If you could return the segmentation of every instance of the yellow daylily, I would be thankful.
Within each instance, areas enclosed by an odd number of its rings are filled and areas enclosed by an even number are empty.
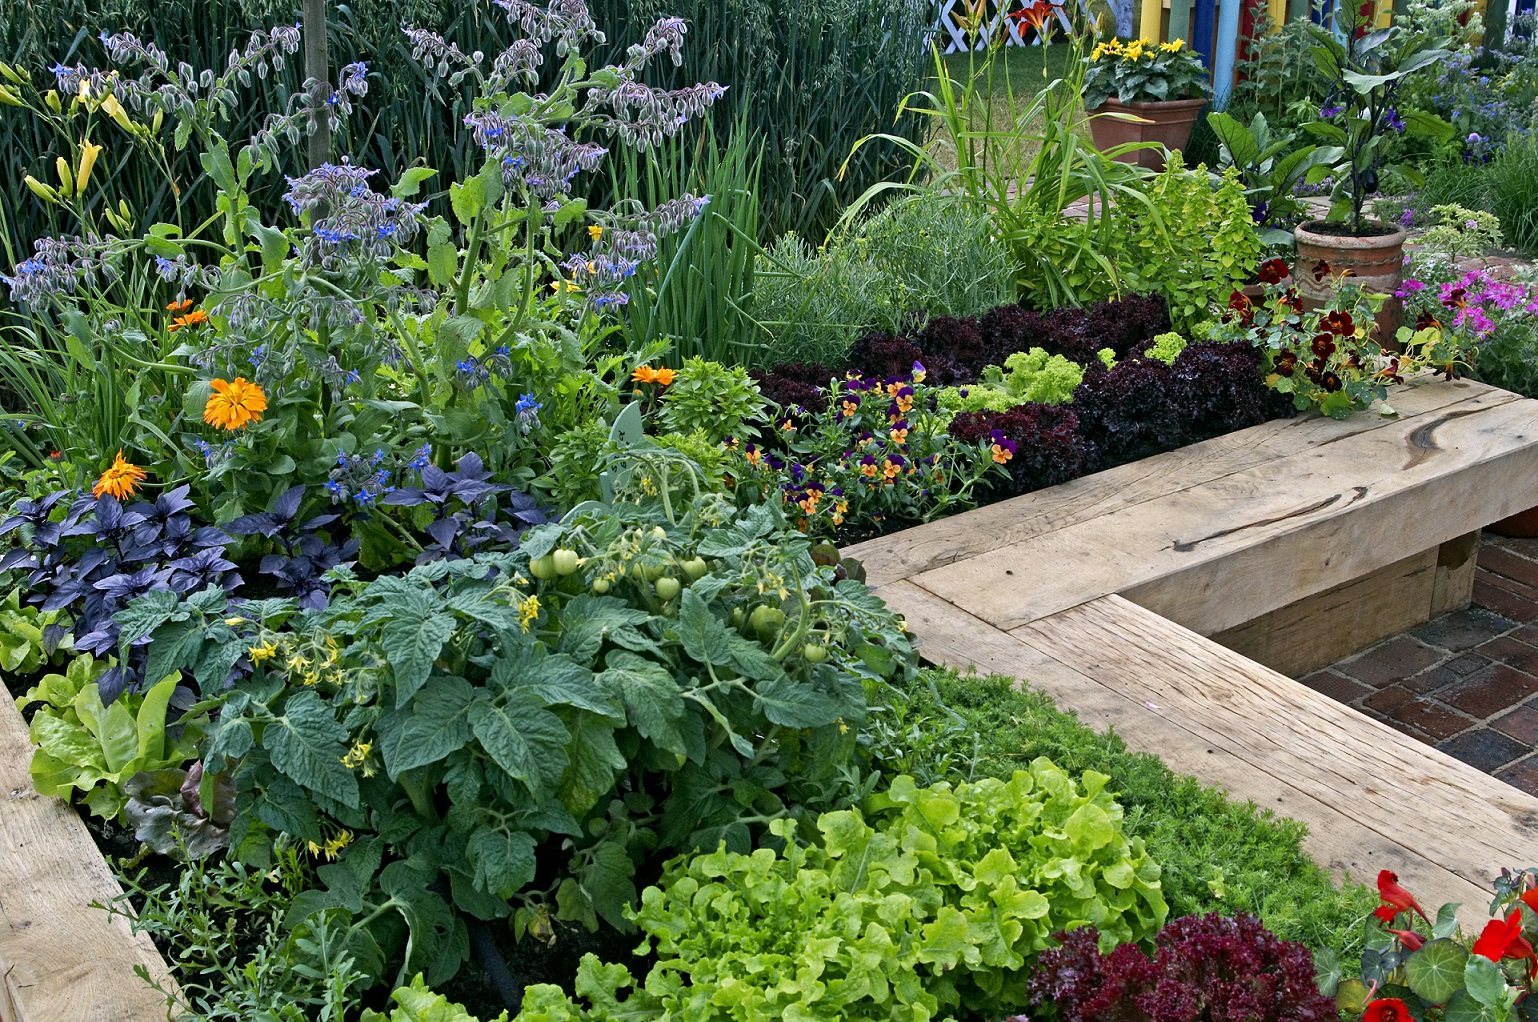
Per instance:
[[[95,162],[103,150],[103,146],[86,141],[82,145],[82,153],[75,180],[75,194],[84,194]]]

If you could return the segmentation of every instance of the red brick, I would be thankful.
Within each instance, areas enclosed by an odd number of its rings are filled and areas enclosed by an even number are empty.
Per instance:
[[[1440,616],[1415,629],[1410,635],[1433,648],[1456,652],[1467,650],[1511,631],[1518,623],[1484,607],[1474,606]]]
[[[1487,571],[1480,569],[1475,576],[1475,582],[1495,587],[1522,599],[1532,602],[1538,602],[1538,589],[1526,582],[1510,578],[1497,573]]]
[[[1538,755],[1529,757],[1508,766],[1496,773],[1498,779],[1534,795],[1538,795]]]
[[[1323,670],[1299,679],[1301,683],[1318,692],[1336,701],[1349,704],[1374,690],[1370,687],[1329,670]]]
[[[1526,673],[1538,675],[1538,648],[1517,639],[1513,636],[1506,635],[1481,645],[1476,651],[1495,661],[1511,666]]]
[[[1538,585],[1538,562],[1519,556],[1499,547],[1485,547],[1478,553],[1477,566],[1480,573],[1488,571],[1525,584],[1530,588]]]
[[[1382,714],[1393,716],[1396,710],[1414,697],[1412,693],[1398,685],[1390,685],[1376,691],[1361,701],[1362,706]]]
[[[1538,621],[1538,603],[1524,598],[1489,581],[1477,578],[1473,587],[1473,603],[1478,607],[1487,609],[1515,621],[1524,623]]]
[[[1482,560],[1484,550],[1495,547],[1519,557],[1538,562],[1538,538],[1497,537],[1486,532],[1479,556]]]
[[[1439,744],[1439,749],[1487,773],[1492,773],[1528,754],[1531,749],[1508,736],[1487,728],[1475,728]]]
[[[1437,741],[1446,740],[1474,726],[1475,722],[1431,700],[1413,699],[1398,707],[1392,714],[1394,719],[1410,725]]]
[[[1398,684],[1407,690],[1418,695],[1426,695],[1431,694],[1457,682],[1465,675],[1454,672],[1448,665],[1442,665],[1401,680]],[[1481,664],[1489,662],[1480,657]]]
[[[1530,701],[1503,716],[1497,718],[1491,722],[1491,726],[1531,746],[1538,747],[1538,701]]]
[[[1500,664],[1495,664],[1477,672],[1458,684],[1438,694],[1439,700],[1476,718],[1486,719],[1520,703],[1538,691],[1538,678]]]
[[[1371,649],[1351,661],[1334,665],[1333,670],[1375,687],[1381,687],[1417,673],[1437,663],[1445,655],[1403,634]]]

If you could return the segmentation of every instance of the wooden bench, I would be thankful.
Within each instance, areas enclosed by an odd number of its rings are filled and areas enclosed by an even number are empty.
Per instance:
[[[1040,687],[1092,725],[1115,728],[1132,748],[1158,754],[1175,768],[1310,825],[1309,852],[1333,870],[1370,882],[1380,868],[1394,869],[1425,903],[1462,902],[1465,925],[1482,924],[1497,871],[1538,861],[1538,800],[1285,677],[1320,666],[1469,601],[1479,528],[1538,502],[1538,402],[1474,383],[1424,379],[1393,395],[1398,418],[1361,413],[1343,422],[1312,415],[1276,421],[846,549],[864,562],[876,591],[909,620],[926,659],[1010,675]]]

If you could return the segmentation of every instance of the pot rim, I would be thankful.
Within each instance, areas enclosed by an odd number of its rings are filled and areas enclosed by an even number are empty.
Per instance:
[[[1370,222],[1381,227],[1392,227],[1392,233],[1358,237],[1354,236],[1316,233],[1308,228],[1329,223],[1325,220],[1315,219],[1299,225],[1293,232],[1295,241],[1340,250],[1362,250],[1391,248],[1404,245],[1408,238],[1408,232],[1403,226],[1387,224],[1375,219]]]
[[[1128,103],[1123,103],[1114,96],[1110,96],[1098,109],[1115,106],[1125,109],[1172,109],[1204,106],[1208,101],[1208,97],[1202,96],[1189,99],[1135,101]]]

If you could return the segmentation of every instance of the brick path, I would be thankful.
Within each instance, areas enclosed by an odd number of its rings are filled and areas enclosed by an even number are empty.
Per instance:
[[[1538,794],[1538,539],[1511,539],[1486,535],[1480,550],[1471,608],[1446,615],[1302,679],[1303,683],[1531,793]]]

